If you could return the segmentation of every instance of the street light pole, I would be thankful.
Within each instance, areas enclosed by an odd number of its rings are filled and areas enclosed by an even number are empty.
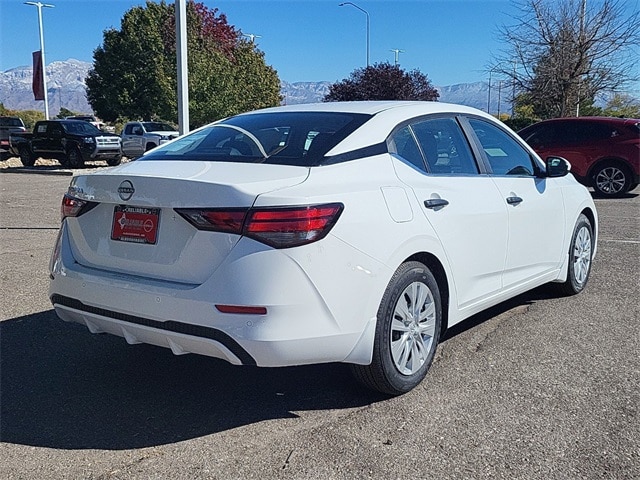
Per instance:
[[[400,53],[404,53],[404,50],[396,49],[392,49],[389,51],[394,52],[394,65],[397,66],[399,65],[399,55]]]
[[[366,16],[366,66],[368,67],[370,63],[369,61],[370,43],[370,17],[368,12],[357,5],[351,2],[346,2],[338,4],[341,6],[350,5],[364,13]]]
[[[41,66],[43,81],[44,98],[45,114],[45,119],[48,120],[49,118],[48,95],[47,89],[46,72],[45,53],[44,48],[44,39],[42,15],[42,7],[51,8],[55,6],[50,4],[45,4],[41,2],[24,2],[25,4],[30,5],[36,6],[38,10],[39,31],[40,41],[40,50]]]

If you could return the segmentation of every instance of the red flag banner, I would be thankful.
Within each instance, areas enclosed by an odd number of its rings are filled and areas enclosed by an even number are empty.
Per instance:
[[[32,88],[35,100],[44,100],[44,84],[42,64],[41,55],[41,51],[36,51],[32,53],[33,65],[33,71]]]

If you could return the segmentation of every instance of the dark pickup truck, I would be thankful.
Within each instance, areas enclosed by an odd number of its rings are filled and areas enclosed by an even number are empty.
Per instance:
[[[40,121],[35,124],[33,133],[16,133],[10,135],[10,149],[12,153],[19,156],[23,166],[33,166],[37,158],[50,158],[58,160],[63,167],[72,168],[80,168],[84,166],[85,161],[96,160],[106,160],[107,164],[111,166],[117,165],[121,162],[122,154],[120,137],[114,134],[103,132],[87,122],[78,120],[50,120],[46,121]]]
[[[4,116],[0,116],[0,160],[5,160],[10,156],[9,145],[9,137],[11,133],[16,133],[25,132],[26,130],[25,126],[21,118],[17,117]]]

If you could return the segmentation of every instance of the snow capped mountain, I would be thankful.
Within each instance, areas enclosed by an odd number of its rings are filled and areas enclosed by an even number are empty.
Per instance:
[[[62,106],[74,112],[89,114],[93,112],[87,101],[86,94],[85,79],[92,64],[73,59],[63,61],[53,62],[47,66],[47,82],[50,113],[55,116]],[[43,109],[43,103],[34,101],[31,88],[32,66],[21,66],[0,73],[0,101],[7,109],[24,110],[28,109],[39,110]],[[466,105],[486,110],[489,97],[488,85],[484,82],[476,82],[440,87],[436,87],[440,94],[440,101]],[[320,102],[328,92],[331,82],[299,82],[291,83],[282,81],[281,93],[285,104],[295,104]],[[510,93],[503,89],[500,93],[501,102],[500,111],[510,113],[511,106],[509,102]],[[491,112],[498,112],[498,85],[492,85],[491,94]]]
[[[84,81],[92,64],[72,59],[65,61],[53,62],[47,66],[47,87],[50,112],[55,116],[62,106],[77,113],[92,113],[86,98],[86,90]],[[43,102],[33,100],[32,85],[32,66],[21,66],[0,73],[0,101],[6,108],[18,110],[43,110]]]

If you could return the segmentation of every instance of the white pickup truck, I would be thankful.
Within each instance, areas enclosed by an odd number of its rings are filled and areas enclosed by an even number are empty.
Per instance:
[[[135,158],[141,156],[147,151],[169,141],[175,138],[180,134],[172,126],[161,122],[141,122],[128,122],[125,126],[121,135],[123,155],[130,158]]]

